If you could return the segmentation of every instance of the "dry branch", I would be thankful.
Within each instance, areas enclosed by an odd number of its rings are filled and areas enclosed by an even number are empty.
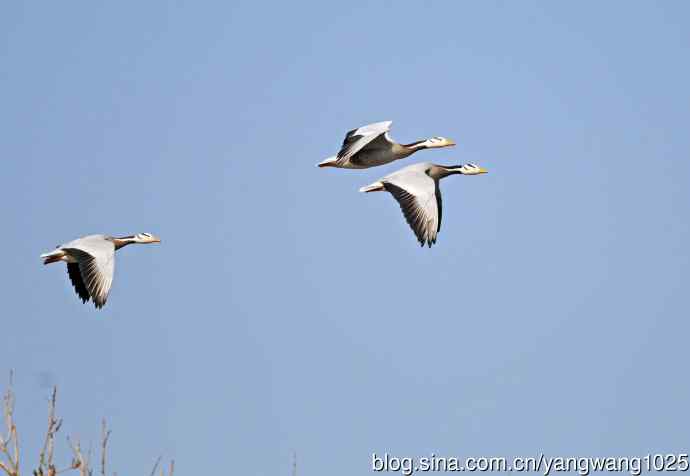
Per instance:
[[[15,401],[12,386],[13,375],[10,371],[10,384],[3,398],[3,410],[5,425],[7,429],[7,436],[0,438],[0,451],[5,457],[7,461],[0,461],[0,468],[9,476],[19,476],[19,459],[20,457],[16,426],[14,420],[14,405]],[[9,445],[13,445],[14,454],[10,453]]]
[[[159,465],[162,458],[162,456],[159,456],[156,461],[152,470],[150,474],[150,476],[155,476],[155,473]]]
[[[107,429],[106,422],[104,418],[102,421],[102,435],[101,458],[101,475],[106,476],[106,463],[107,445],[109,437],[110,437],[111,431]]]
[[[55,437],[62,425],[62,420],[56,416],[56,406],[57,388],[54,387],[49,401],[48,422],[43,444],[38,459],[37,469],[32,471],[34,476],[56,476],[63,473],[78,472],[80,476],[93,476],[94,472],[91,466],[92,448],[84,455],[79,440],[73,440],[67,437],[67,442],[72,452],[72,459],[70,464],[63,469],[57,471],[54,461]],[[12,386],[12,373],[10,373],[10,384],[3,397],[3,413],[6,430],[6,436],[0,435],[0,476],[3,472],[6,476],[20,476],[20,448],[17,427],[14,420],[15,398]],[[101,430],[101,443],[100,476],[107,476],[107,457],[108,443],[112,432],[108,428],[105,420],[103,420]],[[168,476],[172,476],[174,471],[174,461],[171,461]],[[162,457],[159,457],[152,473],[154,474],[160,463]],[[160,475],[164,476],[164,471],[161,466]]]
[[[33,473],[39,476],[46,475],[53,476],[57,473],[53,462],[55,436],[62,424],[62,420],[56,418],[55,410],[56,406],[57,387],[54,386],[49,403],[48,425],[43,446],[39,458],[39,468]]]

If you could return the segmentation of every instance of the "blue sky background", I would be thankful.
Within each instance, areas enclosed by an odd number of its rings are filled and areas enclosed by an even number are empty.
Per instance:
[[[371,453],[462,456],[627,455],[688,450],[690,384],[687,377],[689,321],[690,117],[690,5],[686,2],[275,2],[6,2],[0,15],[0,137],[3,264],[0,372],[16,371],[17,416],[27,458],[38,454],[50,384],[57,384],[64,432],[97,443],[101,417],[113,426],[111,467],[119,473],[147,474],[158,454],[177,459],[177,474],[289,475],[292,450],[298,452],[299,475],[368,475]],[[443,182],[444,222],[437,247],[420,249],[391,196],[359,194],[357,189],[406,164],[423,160],[452,164],[474,161],[491,170],[485,177],[451,177]],[[118,253],[116,277],[108,305],[100,312],[76,299],[63,265],[43,267],[37,255],[90,232],[123,235],[143,231],[161,235],[161,246],[131,246]],[[361,171],[318,169],[313,164],[336,152],[346,131],[369,122],[394,119],[392,136],[404,143],[440,134],[457,140],[457,148],[422,152],[398,164]]]

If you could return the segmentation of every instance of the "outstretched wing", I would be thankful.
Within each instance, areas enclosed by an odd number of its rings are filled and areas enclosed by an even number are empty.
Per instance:
[[[71,247],[62,249],[76,259],[78,268],[78,274],[84,287],[93,301],[96,308],[100,308],[104,306],[107,300],[112,284],[114,273],[114,256],[115,250],[114,245],[111,241],[95,237],[90,237],[70,243]],[[72,281],[80,297],[84,299],[78,288],[74,277]]]
[[[355,129],[348,132],[343,142],[341,149],[337,155],[337,164],[341,165],[345,163],[356,154],[378,137],[386,134],[390,129],[392,122],[391,120],[372,124]]]
[[[430,248],[436,241],[441,222],[441,199],[436,182],[425,173],[421,172],[411,172],[401,175],[393,176],[382,181],[385,189],[390,192],[399,203],[407,222],[412,229],[421,245],[427,244]]]

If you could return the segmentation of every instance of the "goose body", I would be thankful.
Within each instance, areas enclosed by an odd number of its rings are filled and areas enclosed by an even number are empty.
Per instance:
[[[79,298],[85,303],[91,299],[96,308],[102,308],[106,303],[112,284],[115,265],[115,251],[129,244],[136,243],[144,244],[149,243],[159,243],[160,239],[149,233],[140,233],[140,234],[118,238],[100,234],[86,236],[58,246],[54,251],[40,255],[45,265],[62,261],[66,262],[69,277]]]
[[[430,247],[436,242],[442,219],[442,199],[438,181],[447,176],[456,174],[467,175],[476,175],[486,173],[486,170],[474,164],[469,164],[453,166],[443,166],[430,163],[420,163],[405,167],[391,174],[368,186],[361,188],[360,192],[388,191],[397,200],[406,219],[422,247],[426,244]]]
[[[419,150],[452,146],[456,144],[452,140],[441,137],[435,137],[405,145],[393,141],[388,134],[393,121],[384,121],[353,129],[347,133],[340,150],[336,156],[327,159],[316,165],[320,167],[332,167],[354,169],[363,169],[383,165],[409,156]]]

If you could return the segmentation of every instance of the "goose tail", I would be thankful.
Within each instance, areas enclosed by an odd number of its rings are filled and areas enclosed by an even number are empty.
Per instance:
[[[61,261],[64,255],[64,251],[58,249],[51,252],[42,254],[40,256],[41,259],[43,259],[43,264],[45,265]]]
[[[377,181],[367,186],[360,188],[360,190],[358,191],[365,193],[379,191],[384,191],[385,189],[383,184],[381,181]]]
[[[333,156],[328,158],[317,164],[317,167],[336,167],[335,163],[337,162],[337,156]]]

